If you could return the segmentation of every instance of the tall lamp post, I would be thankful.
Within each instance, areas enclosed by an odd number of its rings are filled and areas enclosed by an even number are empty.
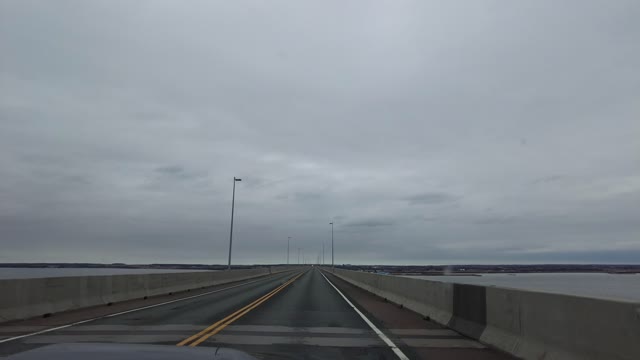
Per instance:
[[[290,241],[291,237],[288,237],[287,250],[287,265],[289,265],[289,259],[290,245]]]
[[[332,268],[334,268],[335,267],[334,262],[334,223],[332,222],[328,223],[331,225],[331,239],[332,243],[331,248],[332,254]]]
[[[231,270],[231,264],[232,244],[233,228],[234,212],[235,194],[235,190],[236,182],[238,182],[242,180],[239,178],[234,177],[233,185],[232,206],[231,216],[230,235],[229,247],[228,264],[228,270]]]

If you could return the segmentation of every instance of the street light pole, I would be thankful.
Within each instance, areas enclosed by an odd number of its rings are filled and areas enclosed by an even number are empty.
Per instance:
[[[290,241],[291,237],[288,237],[287,250],[287,265],[289,265],[289,257]]]
[[[233,185],[232,206],[231,216],[230,237],[229,249],[228,262],[228,270],[231,270],[231,262],[232,246],[233,226],[234,214],[235,192],[235,188],[236,182],[241,181],[241,179],[239,178],[234,177]]]
[[[331,232],[332,250],[332,268],[334,268],[335,267],[334,262],[334,223],[332,222],[330,222],[331,228]]]
[[[324,255],[325,257],[324,239],[322,242],[322,264],[323,266],[325,262],[325,258]]]
[[[298,261],[297,262],[299,266],[300,263],[300,249],[298,246]]]

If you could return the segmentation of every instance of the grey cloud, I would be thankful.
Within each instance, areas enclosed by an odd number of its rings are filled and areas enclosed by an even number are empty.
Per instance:
[[[313,258],[330,236],[329,222],[334,220],[338,262],[418,263],[552,261],[626,261],[640,250],[637,215],[640,211],[640,162],[638,142],[637,100],[640,96],[640,2],[580,0],[580,16],[576,16],[576,3],[547,0],[495,3],[490,0],[468,2],[406,1],[399,2],[339,1],[261,3],[196,1],[187,6],[179,3],[65,1],[0,1],[0,215],[1,261],[69,261],[226,263],[233,176],[244,179],[237,184],[233,260],[242,263],[287,261],[282,250],[288,235]]]
[[[261,188],[276,185],[283,180],[271,180],[259,177],[253,176],[237,176],[237,177],[241,178],[243,188],[244,187],[257,188]]]
[[[206,173],[202,171],[194,171],[186,170],[183,166],[175,165],[169,165],[156,168],[155,171],[156,173],[169,178],[173,179],[186,180],[202,178],[206,176]]]
[[[182,166],[174,165],[169,165],[171,166],[167,166],[156,168],[156,172],[164,174],[169,174],[173,175],[178,174],[183,174],[185,171],[183,167]]]
[[[561,175],[552,175],[550,176],[544,177],[536,179],[532,182],[534,184],[547,183],[559,181],[563,179],[565,177]]]
[[[275,200],[280,200],[278,201],[287,200],[289,199],[289,195],[285,193],[286,194],[279,194],[274,197]]]
[[[426,222],[436,222],[444,220],[440,217],[419,217],[419,220]]]
[[[475,224],[483,225],[490,224],[508,224],[523,220],[519,217],[515,216],[505,216],[503,217],[485,217],[474,221]]]
[[[327,197],[327,195],[321,192],[307,191],[300,191],[298,192],[288,193],[288,192],[276,195],[274,198],[278,200],[288,200],[290,199],[296,202],[309,204],[310,203],[316,203],[325,200]]]
[[[83,185],[87,185],[91,183],[91,179],[90,181],[86,176],[78,175],[70,175],[65,177],[64,176],[64,180],[74,184]]]
[[[317,201],[324,198],[326,196],[322,193],[318,192],[297,192],[293,194],[294,199],[297,201],[305,202],[310,201]]]
[[[435,204],[439,204],[451,202],[455,201],[458,198],[448,193],[435,192],[430,193],[424,193],[411,196],[406,198],[406,199],[410,205]]]
[[[344,223],[343,226],[350,227],[384,227],[391,226],[395,225],[395,221],[387,219],[365,219],[361,220],[357,220]]]

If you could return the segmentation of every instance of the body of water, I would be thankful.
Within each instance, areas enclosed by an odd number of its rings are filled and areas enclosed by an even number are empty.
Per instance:
[[[640,301],[640,274],[617,274],[595,273],[520,273],[516,274],[481,274],[481,276],[405,276],[407,277],[424,279],[436,281],[502,287],[526,290],[549,292],[599,298],[630,301]]]
[[[175,269],[136,269],[114,268],[0,268],[0,279],[14,279],[35,278],[58,277],[81,276],[112,275],[142,274],[155,273],[193,272],[198,271],[212,271],[209,270]]]

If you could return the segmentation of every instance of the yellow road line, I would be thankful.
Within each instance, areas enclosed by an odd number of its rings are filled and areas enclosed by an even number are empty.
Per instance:
[[[189,345],[193,347],[196,346],[211,336],[219,332],[228,325],[273,296],[290,284],[299,278],[302,274],[299,275],[288,281],[274,290],[248,305],[217,322],[200,333],[196,337],[200,336],[201,337]]]
[[[210,337],[220,332],[227,326],[258,306],[272,297],[282,290],[287,286],[292,283],[299,278],[303,274],[300,274],[294,278],[289,282],[284,284],[281,288],[277,289],[277,291],[273,292],[266,297],[260,300],[244,311],[233,318],[225,322],[218,327],[203,336],[189,345],[193,347],[198,345]]]
[[[177,346],[182,346],[203,335],[209,331],[213,329],[226,320],[230,318],[244,310],[252,305],[256,301],[258,301],[284,286],[284,283],[275,289],[261,297],[253,302],[238,310],[219,321],[208,327],[196,334],[184,340],[177,344]]]
[[[302,273],[291,279],[270,292],[255,300],[251,303],[236,311],[194,335],[178,343],[177,346],[183,346],[196,339],[190,346],[196,346],[214,334],[217,333],[229,324],[242,316],[268,299],[300,277]],[[216,331],[210,335],[207,334],[211,331]],[[221,326],[218,330],[218,326]]]

